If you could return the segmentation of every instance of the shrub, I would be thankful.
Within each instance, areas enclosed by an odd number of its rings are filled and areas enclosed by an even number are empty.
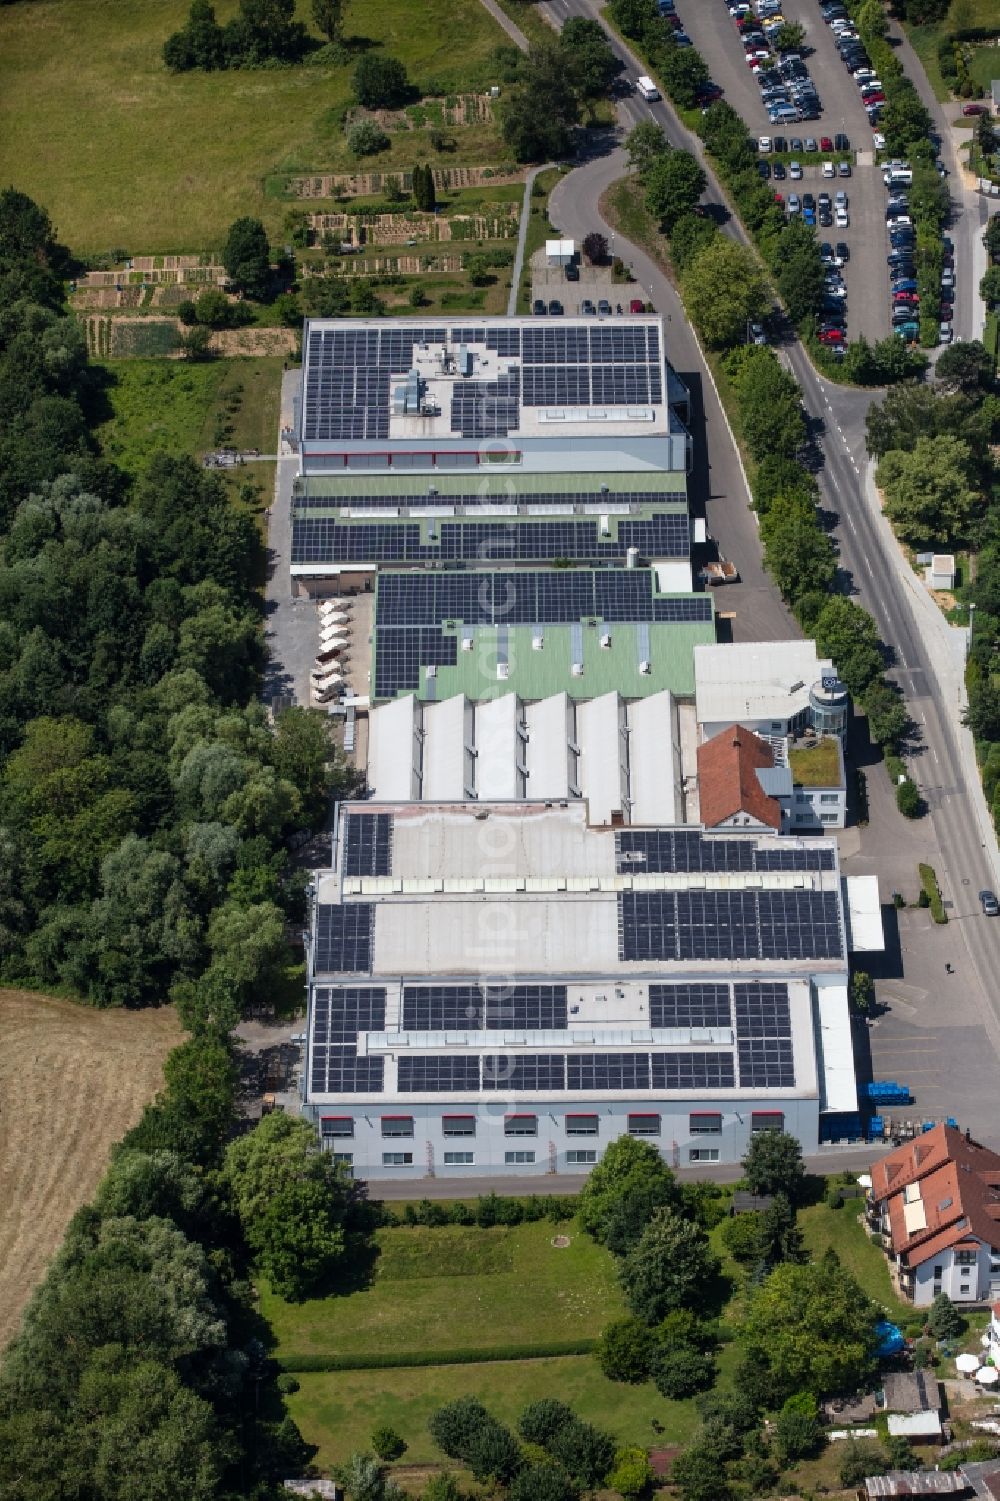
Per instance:
[[[607,1325],[598,1342],[596,1352],[598,1363],[604,1375],[614,1381],[638,1384],[648,1379],[655,1345],[654,1335],[640,1318],[625,1318]]]
[[[360,120],[347,131],[347,143],[350,150],[357,156],[373,155],[389,148],[391,143],[388,136],[374,120]]]
[[[374,1426],[371,1435],[371,1444],[374,1451],[379,1458],[385,1461],[391,1461],[397,1459],[405,1452],[407,1445],[401,1437],[390,1425],[384,1423]]]
[[[609,1486],[629,1501],[644,1495],[651,1490],[655,1477],[645,1450],[636,1446],[628,1446],[620,1449],[615,1453],[614,1466],[608,1476]]]
[[[866,1440],[847,1440],[842,1453],[839,1475],[842,1486],[852,1488],[862,1485],[867,1477],[884,1474],[889,1468],[888,1458],[883,1448],[877,1443]]]
[[[559,1429],[575,1419],[571,1408],[564,1403],[554,1398],[544,1398],[526,1406],[521,1413],[518,1423],[518,1430],[522,1438],[527,1442],[545,1446]]]
[[[193,326],[197,321],[197,312],[195,302],[190,299],[186,299],[177,305],[177,315],[181,322],[187,326]]]
[[[927,1327],[935,1339],[947,1339],[954,1338],[962,1334],[966,1327],[966,1321],[947,1295],[942,1292],[934,1298],[927,1320]]]
[[[652,1375],[658,1391],[668,1399],[677,1400],[689,1397],[710,1388],[715,1380],[715,1368],[713,1360],[692,1345],[663,1345],[654,1354],[652,1364]]]
[[[918,789],[911,779],[906,778],[903,782],[899,783],[896,790],[896,796],[897,808],[903,816],[913,820],[923,813],[923,804]]]
[[[579,1489],[560,1466],[551,1462],[528,1466],[516,1475],[508,1493],[509,1501],[578,1501]]]
[[[404,65],[398,60],[376,52],[367,52],[360,59],[355,70],[353,81],[354,93],[359,103],[368,109],[389,108],[405,103],[411,90]]]

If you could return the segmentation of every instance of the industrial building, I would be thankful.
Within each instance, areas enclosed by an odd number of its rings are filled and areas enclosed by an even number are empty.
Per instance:
[[[829,1136],[857,1129],[857,1098],[848,1001],[848,949],[882,945],[875,883],[842,881],[835,842],[677,827],[598,829],[582,804],[342,804],[333,843],[333,867],[316,873],[308,958],[309,998],[303,1096],[325,1146],[366,1178],[580,1172],[597,1161],[609,1141],[626,1132],[652,1139],[673,1164],[736,1163],[756,1130],[783,1128],[797,1135],[807,1153]]]

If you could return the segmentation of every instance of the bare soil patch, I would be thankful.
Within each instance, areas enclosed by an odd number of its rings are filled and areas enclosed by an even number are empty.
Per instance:
[[[0,990],[0,1339],[1,1350],[16,1333],[24,1307],[61,1242],[71,1216],[92,1195],[106,1167],[112,1147],[138,1119],[144,1107],[161,1086],[163,1061],[184,1035],[172,1008],[144,1012],[98,1011],[67,1000],[19,991]]]

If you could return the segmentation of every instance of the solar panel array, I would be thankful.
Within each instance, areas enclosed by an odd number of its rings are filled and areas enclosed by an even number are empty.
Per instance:
[[[702,1090],[735,1087],[734,1059],[731,1052],[656,1053],[651,1056],[651,1082],[654,1089]]]
[[[357,1033],[369,1030],[383,1030],[385,1022],[385,990],[381,988],[339,987],[314,991],[310,1059],[310,1084],[312,1092],[343,1094],[381,1092],[384,1086],[384,1063],[382,1058],[357,1057]]]
[[[564,1055],[542,1054],[520,1054],[516,1055],[486,1055],[483,1059],[483,1090],[522,1092],[545,1090],[566,1090],[566,1059]]]
[[[821,871],[834,869],[834,852],[831,848],[758,849],[753,839],[738,840],[707,836],[696,831],[668,828],[652,830],[622,830],[616,834],[616,867],[619,874],[637,870],[652,873],[683,872],[728,872]]]
[[[513,1027],[530,1031],[567,1028],[567,1001],[565,985],[521,984],[494,986],[473,984],[469,985],[408,985],[403,988],[402,1031],[417,1032],[448,1030],[479,1031]]]
[[[398,1062],[398,1093],[474,1093],[480,1090],[514,1094],[564,1092],[589,1093],[661,1090],[707,1090],[736,1087],[735,1066],[731,1051],[697,1051],[677,1053],[628,1052],[565,1054],[525,1053],[505,1055],[404,1055]]]
[[[362,813],[349,810],[345,815],[347,821],[344,842],[343,872],[344,876],[385,876],[391,873],[393,815],[385,813]]]
[[[515,363],[492,378],[478,378],[475,365],[471,376],[454,379],[450,414],[452,429],[466,438],[502,436],[518,427],[520,402],[529,407],[602,406],[646,406],[663,402],[663,360],[656,324],[467,329],[432,326],[412,327],[398,323],[363,328],[310,326],[305,354],[305,388],[302,433],[305,441],[385,439],[389,434],[393,382],[407,375],[420,344],[450,345],[451,352],[480,345]]]
[[[737,983],[734,988],[734,1005],[741,1086],[745,1087],[766,1088],[792,1088],[795,1083],[790,1008],[787,985],[773,983]]]
[[[291,563],[347,563],[414,564],[435,562],[466,563],[567,560],[605,562],[623,561],[629,548],[635,547],[643,558],[687,558],[690,548],[689,524],[687,514],[669,513],[646,519],[620,520],[616,540],[602,535],[598,516],[571,520],[526,519],[515,521],[440,521],[436,540],[423,542],[419,522],[393,519],[371,522],[353,522],[331,517],[293,517]]]
[[[346,903],[338,905],[321,904],[316,907],[314,968],[317,974],[348,973],[364,973],[370,971],[374,915],[374,908],[368,903]]]
[[[478,1056],[459,1055],[412,1055],[399,1057],[397,1068],[397,1088],[400,1093],[433,1092],[457,1092],[478,1091],[480,1066]]]
[[[834,892],[790,891],[724,891],[622,892],[619,896],[619,959],[629,962],[685,960],[738,959],[780,960],[842,958],[838,899]]]
[[[704,984],[650,984],[649,989],[650,1025],[655,1028],[726,1027],[731,1025],[731,1013],[729,985],[722,983]]]
[[[712,621],[712,601],[703,594],[659,601],[654,598],[651,569],[550,569],[442,574],[420,573],[386,573],[379,576],[375,610],[375,697],[382,698],[419,687],[421,664],[455,665],[456,640],[433,628],[446,621],[473,626],[558,625],[598,619],[612,623],[647,622],[661,618],[661,607],[669,606],[675,617],[689,622]]]

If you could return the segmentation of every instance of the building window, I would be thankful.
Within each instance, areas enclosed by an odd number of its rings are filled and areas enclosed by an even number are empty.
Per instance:
[[[597,1160],[597,1153],[595,1149],[578,1149],[567,1151],[566,1158],[567,1165],[578,1165],[578,1166],[595,1164]]]
[[[960,1266],[971,1266],[976,1264],[977,1260],[977,1254],[976,1250],[960,1249],[955,1251],[954,1255],[955,1263]]]
[[[413,1137],[414,1133],[413,1116],[382,1116],[381,1121],[381,1133],[383,1137]]]
[[[633,1136],[650,1137],[660,1136],[661,1126],[661,1116],[657,1113],[634,1113],[628,1115],[628,1133]]]
[[[533,1115],[513,1115],[505,1117],[504,1126],[505,1136],[537,1136],[537,1117]]]
[[[820,813],[820,821],[825,824],[829,824],[836,823],[839,817],[839,813]]]
[[[391,1151],[382,1153],[382,1166],[410,1166],[413,1162],[413,1156],[412,1152]]]
[[[764,1130],[774,1130],[779,1132],[784,1130],[784,1116],[782,1111],[761,1111],[751,1113],[751,1131],[756,1132]]]
[[[820,796],[820,802],[823,804],[835,804],[839,802],[839,793],[822,793]]]
[[[334,1163],[344,1165],[350,1168],[353,1166],[353,1154],[345,1152],[335,1152],[332,1154]]]
[[[474,1115],[447,1115],[442,1118],[442,1131],[444,1136],[449,1137],[476,1136],[476,1120]]]
[[[578,1136],[582,1135],[586,1136],[597,1135],[599,1130],[599,1117],[595,1114],[567,1114],[565,1121],[565,1127],[567,1135]]]
[[[322,1117],[320,1125],[321,1129],[321,1135],[324,1139],[331,1138],[352,1138],[354,1134],[354,1121],[352,1117]]]
[[[716,1148],[690,1148],[688,1154],[689,1162],[695,1163],[704,1162],[717,1162],[720,1158],[720,1149]]]
[[[444,1154],[444,1163],[449,1166],[460,1165],[472,1165],[474,1162],[474,1153],[470,1151],[456,1151],[450,1152],[446,1151]]]
[[[535,1160],[535,1154],[533,1151],[521,1150],[505,1151],[505,1163],[509,1165],[526,1164],[533,1164]]]
[[[943,1266],[939,1264],[934,1266],[933,1275],[935,1281],[940,1282],[943,1276]]]
[[[689,1128],[690,1134],[721,1134],[722,1126],[722,1113],[699,1112],[701,1113],[691,1113],[689,1119]]]

